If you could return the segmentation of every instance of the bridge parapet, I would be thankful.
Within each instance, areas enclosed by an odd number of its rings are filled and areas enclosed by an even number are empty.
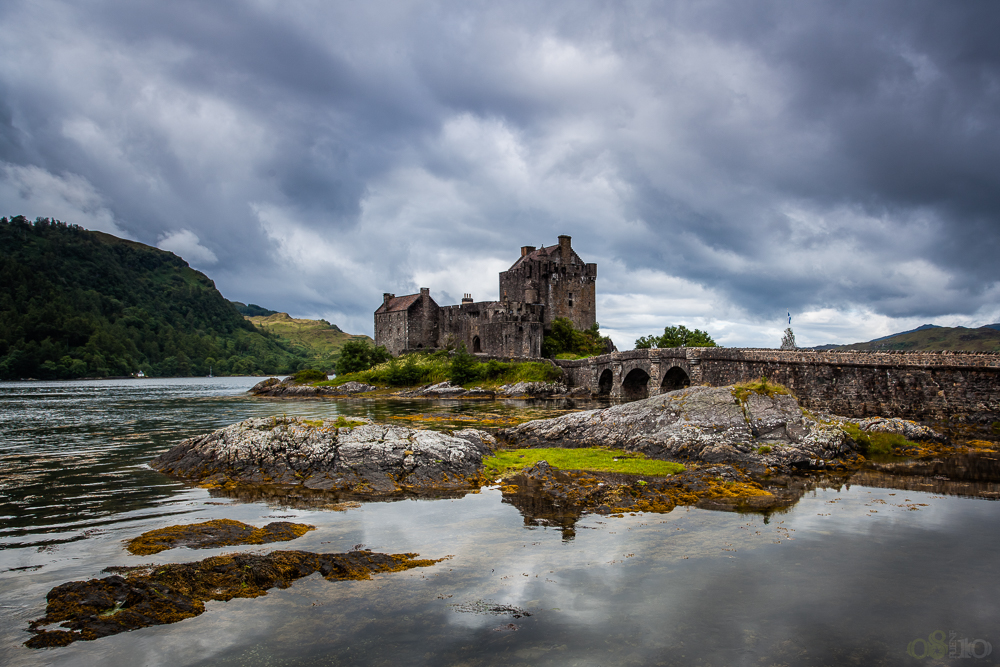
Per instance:
[[[665,348],[618,352],[584,360],[556,363],[565,370],[568,384],[589,387],[592,392],[626,400],[654,395],[690,384],[720,386],[766,377],[791,388],[806,408],[857,417],[878,415],[922,419],[954,419],[959,421],[1000,422],[1000,354],[971,352],[833,351],[754,349],[750,348]]]

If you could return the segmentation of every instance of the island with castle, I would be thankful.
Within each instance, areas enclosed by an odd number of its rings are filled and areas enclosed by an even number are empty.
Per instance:
[[[630,350],[577,360],[550,360],[562,369],[562,382],[568,387],[584,387],[594,395],[621,400],[637,400],[693,385],[724,386],[766,377],[791,389],[806,408],[856,417],[891,415],[910,419],[994,422],[1000,418],[1000,354],[968,352],[828,351],[794,349],[721,348],[671,348]],[[440,307],[431,296],[429,287],[402,297],[387,292],[374,315],[375,344],[384,346],[393,356],[461,347],[484,359],[539,360],[544,337],[556,318],[568,318],[577,329],[587,329],[596,322],[597,264],[585,262],[571,246],[571,236],[561,235],[556,245],[542,247],[524,246],[509,269],[499,274],[499,301],[475,302],[467,293],[460,304]]]

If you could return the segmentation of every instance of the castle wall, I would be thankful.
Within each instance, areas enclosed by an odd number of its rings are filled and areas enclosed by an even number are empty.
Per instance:
[[[541,357],[543,307],[522,303],[478,302],[444,307],[440,309],[438,347],[465,345],[470,352],[501,356],[526,357]]]
[[[408,315],[409,325],[407,335],[407,350],[430,348],[434,347],[439,335],[440,307],[429,297],[429,289],[422,287],[420,297],[408,308]]]
[[[383,346],[396,357],[407,348],[408,332],[408,323],[406,310],[386,313],[379,313],[375,315],[375,345]]]
[[[552,320],[562,317],[571,320],[575,328],[581,330],[589,329],[596,321],[596,264],[557,266],[548,279],[546,286],[547,291],[545,321],[546,328],[550,328]]]

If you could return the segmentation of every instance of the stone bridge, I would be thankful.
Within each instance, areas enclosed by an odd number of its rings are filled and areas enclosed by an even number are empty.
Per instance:
[[[571,386],[585,386],[597,394],[621,400],[634,400],[693,385],[723,386],[764,377],[789,387],[807,409],[854,417],[894,416],[920,420],[953,420],[961,422],[992,423],[1000,421],[1000,354],[952,352],[835,352],[831,351],[718,348],[666,348],[618,352],[582,360],[556,362],[564,371],[564,380]],[[1000,433],[1000,422],[993,426]]]

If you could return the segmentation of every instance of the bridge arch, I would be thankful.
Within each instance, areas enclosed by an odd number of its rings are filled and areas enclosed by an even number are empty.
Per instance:
[[[605,369],[600,375],[598,383],[598,394],[603,396],[610,395],[612,392],[614,382],[613,375],[613,371],[610,369]]]
[[[690,386],[690,378],[685,370],[678,366],[673,366],[665,373],[661,385],[661,392],[667,392],[685,388]]]
[[[643,368],[635,367],[623,379],[621,388],[622,396],[625,400],[636,400],[646,398],[649,396],[648,383],[651,376]]]

